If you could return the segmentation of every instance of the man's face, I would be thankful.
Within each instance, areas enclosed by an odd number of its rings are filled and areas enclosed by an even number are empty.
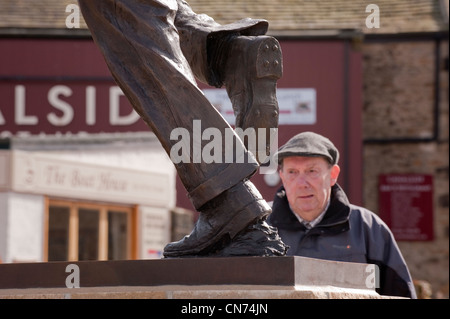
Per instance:
[[[295,156],[285,158],[279,174],[285,188],[287,199],[293,211],[305,220],[310,221],[317,217],[322,212],[326,205],[331,193],[331,187],[336,183],[340,170],[338,165],[331,165],[322,157],[308,157]]]

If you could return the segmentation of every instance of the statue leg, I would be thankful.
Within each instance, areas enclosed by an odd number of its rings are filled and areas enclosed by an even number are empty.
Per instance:
[[[203,128],[214,128],[215,132],[220,132],[222,161],[208,163],[194,159],[191,152],[183,161],[174,164],[195,208],[200,212],[200,217],[191,235],[179,242],[167,245],[164,253],[166,257],[178,257],[190,255],[207,255],[230,242],[236,235],[259,220],[263,220],[271,211],[268,205],[248,179],[258,169],[258,164],[229,126],[205,97],[197,86],[191,69],[181,49],[178,31],[174,22],[178,8],[176,0],[161,1],[153,0],[144,1],[134,0],[127,1],[105,0],[99,1],[79,0],[81,11],[94,39],[100,49],[113,76],[136,111],[153,131],[168,154],[171,154],[172,148],[180,142],[178,132],[188,132],[193,139],[195,121],[199,120]],[[231,162],[225,160],[226,146],[225,139],[230,132],[234,134],[235,154],[243,154],[247,160],[243,163],[237,163],[236,158]],[[188,149],[198,146],[201,151],[211,141],[201,140],[189,140]]]

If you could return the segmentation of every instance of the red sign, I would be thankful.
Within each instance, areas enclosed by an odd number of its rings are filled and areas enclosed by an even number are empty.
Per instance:
[[[396,239],[400,241],[426,241],[433,240],[433,183],[431,175],[406,174],[393,174],[389,175],[379,175],[379,215],[391,229]]]
[[[16,135],[21,133],[40,134],[70,133],[75,134],[82,132],[97,133],[104,132],[145,131],[150,130],[133,109],[119,87],[112,81],[104,81],[88,83],[75,81],[56,82],[11,81],[13,82],[0,83],[0,95],[2,99],[0,106],[0,135]]]

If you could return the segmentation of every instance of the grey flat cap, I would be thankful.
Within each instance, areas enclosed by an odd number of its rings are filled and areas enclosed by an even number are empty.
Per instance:
[[[289,140],[285,145],[281,146],[274,156],[280,165],[284,158],[292,156],[320,156],[324,157],[332,164],[337,164],[339,159],[339,152],[333,143],[327,138],[321,135],[311,132],[303,132],[296,135]]]

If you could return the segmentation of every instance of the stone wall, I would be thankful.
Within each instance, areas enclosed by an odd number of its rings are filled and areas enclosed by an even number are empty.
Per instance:
[[[404,40],[366,41],[362,47],[364,75],[363,133],[364,141],[363,152],[364,206],[378,213],[378,178],[379,174],[406,173],[429,174],[433,176],[433,199],[434,241],[400,241],[399,245],[410,269],[413,279],[431,283],[432,298],[449,297],[449,153],[448,96],[449,87],[448,80],[448,39],[439,44],[440,55],[439,80],[440,78],[438,113],[438,120],[435,124],[435,80],[436,40]],[[436,126],[437,136],[433,133]]]

